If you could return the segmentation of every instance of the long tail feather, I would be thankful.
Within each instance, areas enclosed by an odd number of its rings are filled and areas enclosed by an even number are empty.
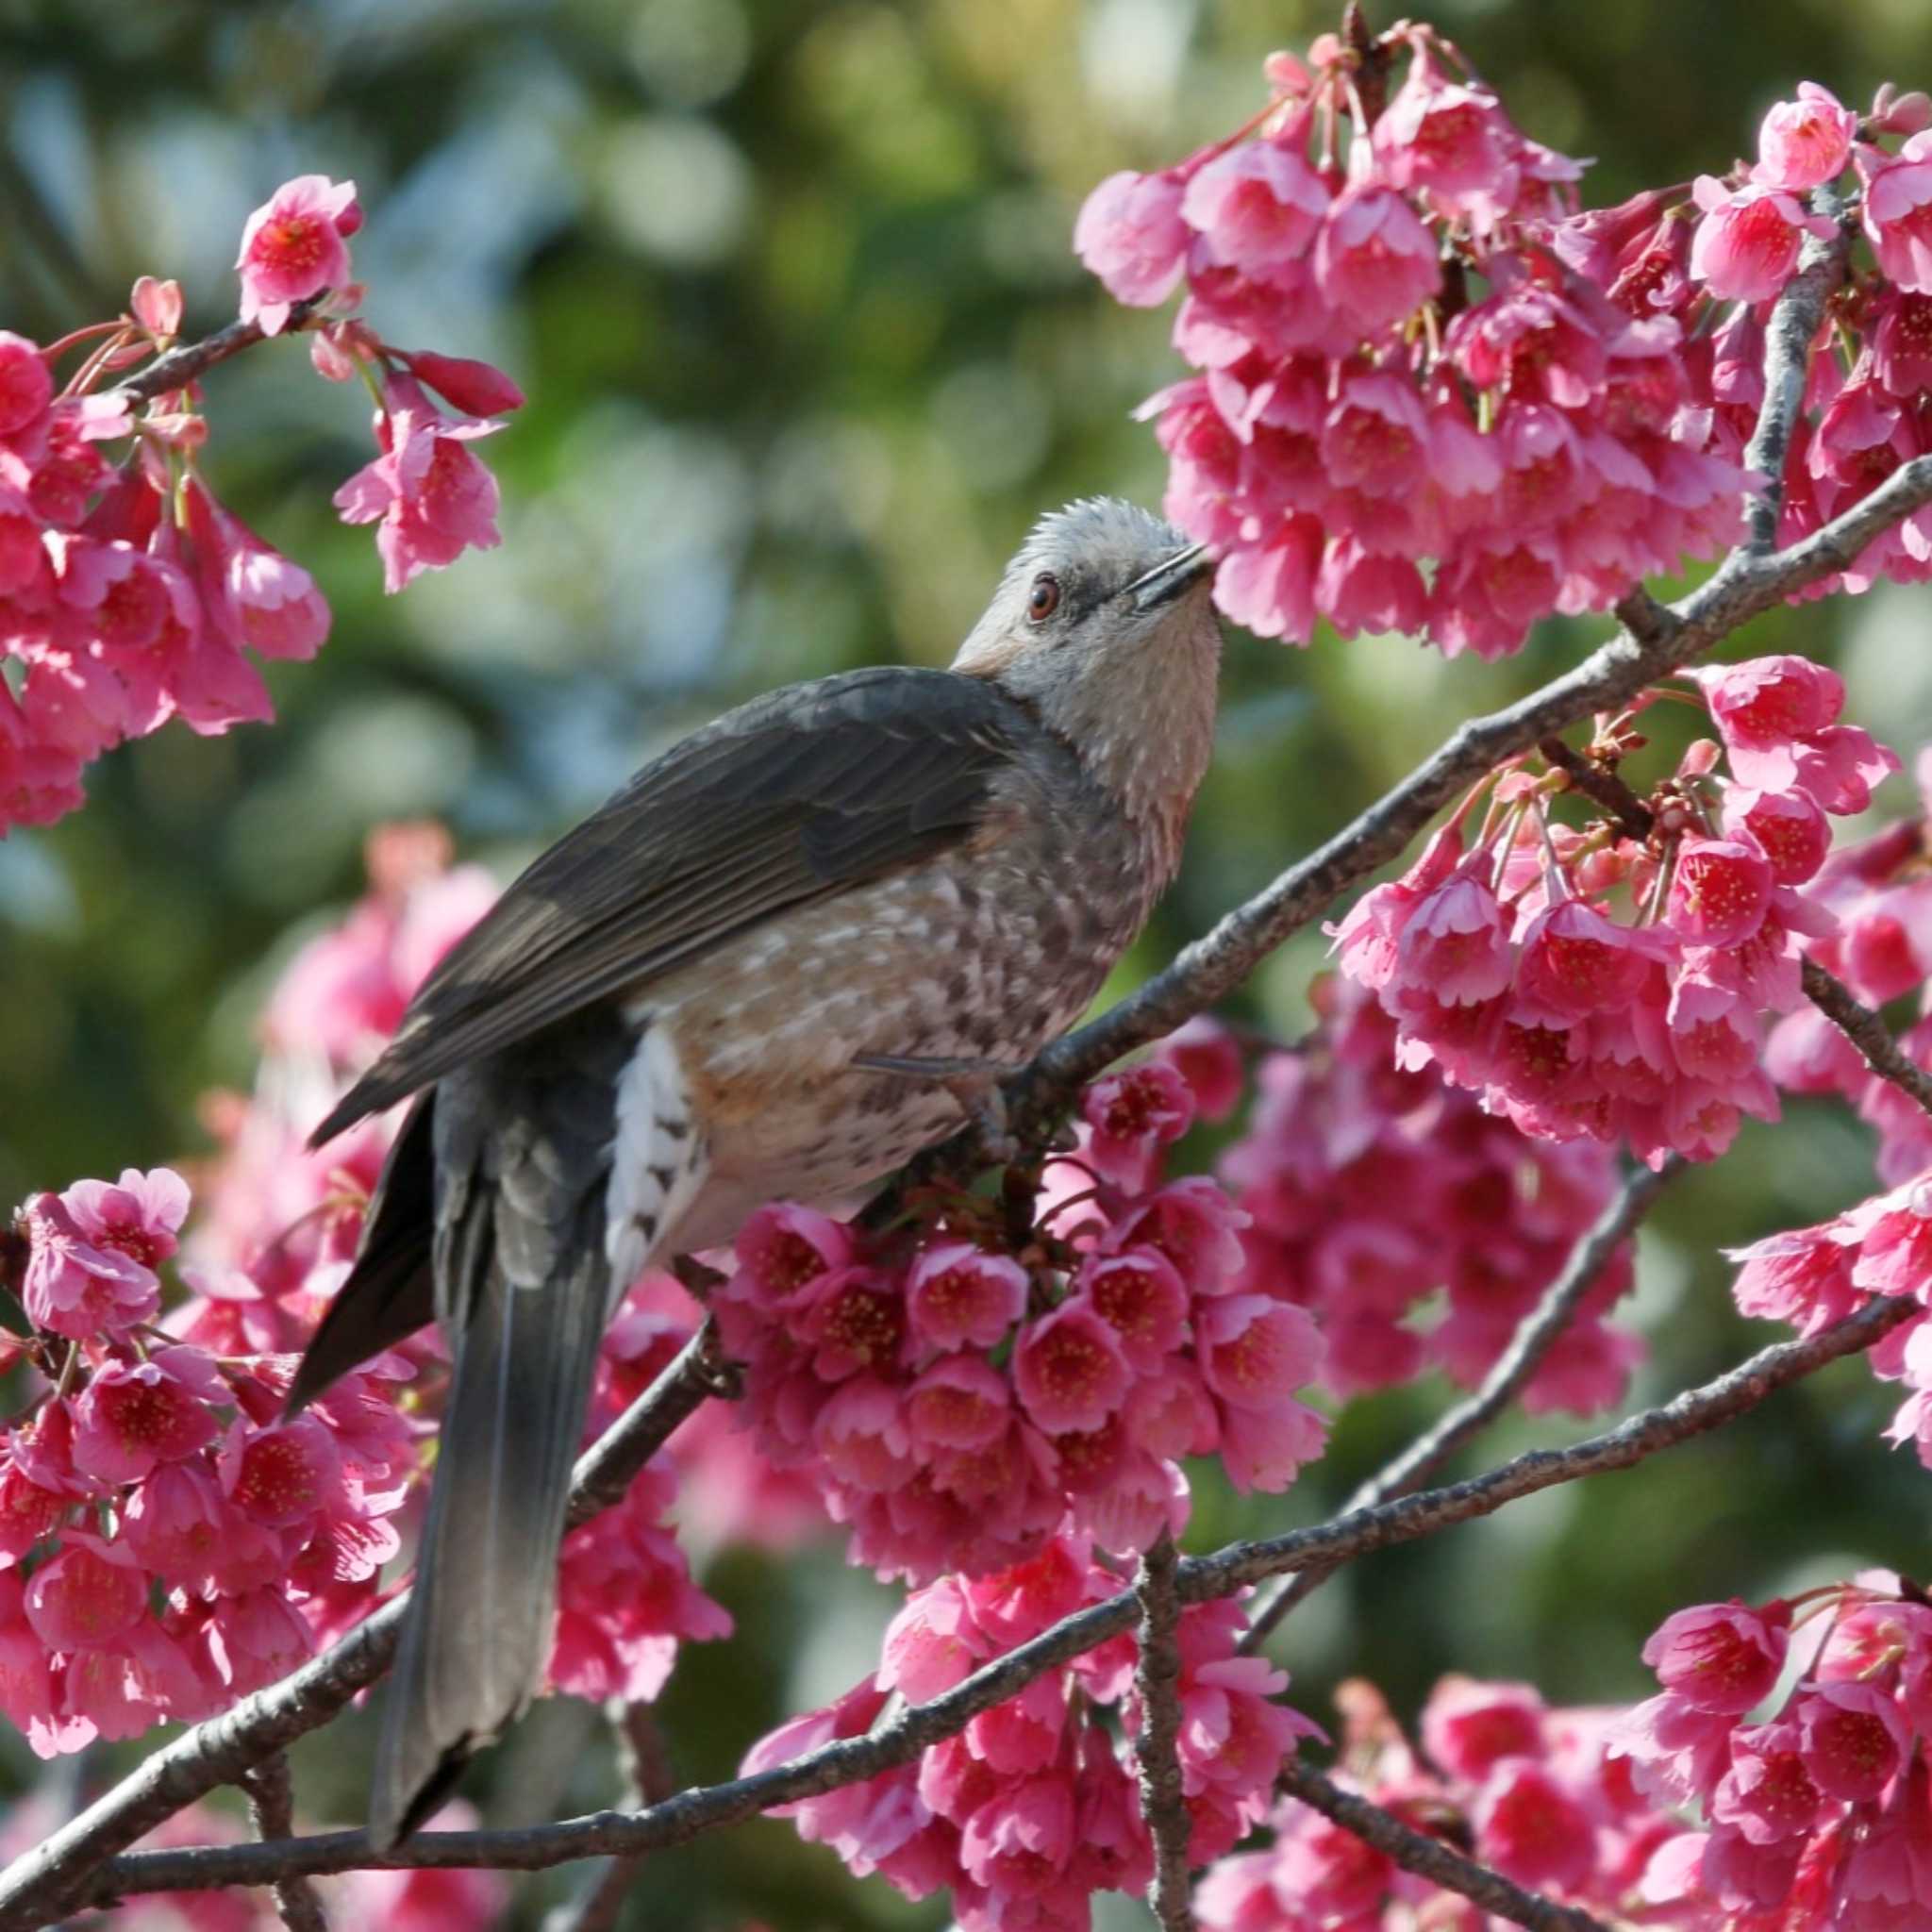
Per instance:
[[[385,1850],[414,1830],[438,1802],[468,1756],[498,1736],[533,1693],[548,1657],[556,1593],[558,1546],[606,1312],[605,1276],[594,1238],[579,1265],[541,1291],[510,1286],[492,1265],[460,1345],[456,1381],[444,1420],[431,1506],[417,1563],[412,1604],[386,1707],[372,1796],[371,1834]]]

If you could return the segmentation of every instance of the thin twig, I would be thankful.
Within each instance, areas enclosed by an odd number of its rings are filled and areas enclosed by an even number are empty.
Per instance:
[[[321,1834],[270,1845],[208,1846],[125,1854],[81,1876],[68,1888],[68,1907],[147,1891],[266,1883],[290,1872],[323,1874],[370,1868],[545,1868],[580,1857],[649,1852],[742,1821],[773,1807],[862,1781],[908,1762],[1032,1681],[1135,1626],[1141,1605],[1131,1590],[1074,1614],[925,1703],[908,1707],[873,1733],[824,1744],[783,1765],[714,1786],[691,1789],[631,1816],[610,1811],[555,1824],[505,1830],[419,1834],[386,1855],[375,1850],[363,1830]],[[1213,1600],[1284,1572],[1348,1561],[1492,1513],[1510,1502],[1564,1483],[1633,1466],[1654,1454],[1721,1426],[1828,1363],[1869,1347],[1922,1309],[1914,1299],[1881,1298],[1813,1335],[1770,1346],[1723,1375],[1568,1448],[1531,1451],[1474,1478],[1274,1538],[1235,1544],[1177,1565],[1176,1589],[1183,1604]],[[0,1928],[37,1924],[14,1908]]]
[[[648,1706],[622,1698],[612,1698],[606,1707],[618,1745],[620,1785],[625,1808],[639,1811],[670,1796],[675,1787],[666,1740]],[[576,1898],[546,1914],[541,1932],[613,1932],[647,1856],[640,1852],[607,1859],[592,1872]]]
[[[1804,991],[1813,1005],[1829,1018],[1857,1049],[1874,1074],[1900,1089],[1928,1113],[1932,1115],[1932,1076],[1906,1055],[1877,1013],[1861,1004],[1845,985],[1814,959],[1807,958],[1802,968]]]
[[[1417,1831],[1389,1811],[1345,1790],[1296,1757],[1287,1759],[1276,1782],[1279,1789],[1336,1823],[1406,1870],[1468,1898],[1487,1911],[1536,1932],[1611,1932],[1606,1923],[1579,1907],[1566,1907],[1524,1889],[1453,1849],[1441,1840]]]
[[[332,1719],[357,1693],[384,1675],[393,1657],[408,1600],[406,1594],[389,1602],[321,1657],[160,1749],[80,1814],[0,1873],[0,1928],[24,1932],[77,1907],[89,1889],[91,1870],[210,1790],[241,1779],[250,1767]],[[575,1475],[569,1522],[575,1526],[611,1504],[678,1425],[717,1390],[725,1365],[708,1321],[658,1378],[579,1460]]]
[[[1648,839],[1654,824],[1654,815],[1623,778],[1574,749],[1559,736],[1552,734],[1539,740],[1536,749],[1548,764],[1563,772],[1573,787],[1607,811],[1624,835],[1641,842]]]
[[[1578,1241],[1558,1275],[1520,1325],[1477,1389],[1445,1413],[1425,1433],[1353,1492],[1343,1507],[1342,1515],[1378,1506],[1408,1491],[1503,1412],[1527,1384],[1574,1316],[1619,1247],[1626,1241],[1663,1188],[1687,1163],[1672,1155],[1657,1171],[1641,1167],[1631,1174],[1594,1224]],[[1257,1650],[1274,1627],[1333,1572],[1309,1568],[1286,1578],[1254,1613],[1241,1648]]]
[[[258,1839],[265,1841],[290,1838],[293,1831],[293,1800],[291,1774],[286,1753],[275,1752],[245,1772],[242,1780]],[[275,1907],[289,1932],[329,1932],[326,1915],[311,1882],[299,1874],[278,1878],[272,1887]]]
[[[236,320],[197,341],[176,345],[112,387],[114,391],[131,403],[151,401],[158,396],[180,390],[220,363],[267,339],[258,322]],[[299,331],[318,306],[327,299],[327,291],[291,306],[289,320],[281,333],[288,337]]]
[[[1136,1592],[1141,1609],[1136,1681],[1141,1704],[1141,1728],[1135,1745],[1142,1813],[1152,1839],[1155,1865],[1146,1898],[1155,1917],[1166,1932],[1192,1932],[1189,1874],[1191,1822],[1186,1807],[1178,1754],[1180,1654],[1178,1633],[1180,1608],[1176,1590],[1177,1557],[1172,1536],[1165,1529],[1142,1557]]]

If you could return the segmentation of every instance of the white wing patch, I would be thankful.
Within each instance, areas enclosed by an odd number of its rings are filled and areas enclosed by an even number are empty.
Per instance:
[[[668,1255],[678,1224],[704,1181],[707,1156],[670,1026],[660,1016],[636,1014],[643,1028],[637,1049],[620,1077],[616,1101],[616,1128],[608,1194],[606,1246],[611,1268],[613,1308],[646,1265]]]

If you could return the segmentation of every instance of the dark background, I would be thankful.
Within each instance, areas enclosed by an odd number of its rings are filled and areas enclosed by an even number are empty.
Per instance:
[[[245,214],[294,173],[355,177],[369,217],[355,256],[388,340],[500,360],[530,391],[530,407],[484,451],[504,481],[506,545],[386,601],[369,535],[336,524],[327,496],[369,454],[358,394],[315,380],[300,346],[261,348],[212,378],[210,475],[232,506],[315,572],[337,609],[335,636],[316,664],[273,669],[279,723],[205,741],[175,726],[98,766],[85,813],[0,844],[0,1197],[202,1151],[196,1096],[249,1077],[255,1013],[280,960],[358,891],[364,833],[397,815],[444,818],[465,851],[507,870],[596,800],[646,753],[726,705],[775,683],[886,657],[943,663],[1033,514],[1089,491],[1159,499],[1160,455],[1128,410],[1175,374],[1164,315],[1118,309],[1076,268],[1067,240],[1082,194],[1115,167],[1159,164],[1236,125],[1261,101],[1260,58],[1334,24],[1328,10],[1274,0],[957,0],[927,6],[762,0],[311,0],[311,4],[0,3],[0,324],[44,340],[119,307],[138,272],[181,277],[194,328],[233,313],[232,257]],[[1856,1364],[1821,1377],[1709,1443],[1360,1566],[1297,1617],[1277,1648],[1317,1717],[1337,1676],[1367,1673],[1408,1713],[1443,1668],[1534,1679],[1557,1701],[1642,1695],[1641,1638],[1674,1606],[1794,1588],[1874,1560],[1926,1570],[1923,1475],[1876,1439],[1892,1399]],[[1602,6],[1468,1],[1424,9],[1462,45],[1532,135],[1597,162],[1592,202],[1728,165],[1771,101],[1810,76],[1863,106],[1877,81],[1932,82],[1932,11],[1907,0],[1621,0]],[[1556,622],[1508,664],[1448,663],[1398,639],[1294,650],[1231,638],[1223,742],[1179,885],[1122,979],[1141,974],[1398,776],[1450,726],[1573,662],[1605,626]],[[1643,1394],[1712,1373],[1758,1340],[1728,1311],[1719,1247],[1828,1212],[1872,1191],[1868,1137],[1840,1111],[1805,1107],[1675,1191],[1647,1237],[1636,1318],[1655,1345]],[[775,1563],[741,1553],[708,1573],[741,1620],[735,1644],[690,1651],[665,1704],[681,1778],[725,1774],[758,1729],[857,1678],[894,1597],[822,1556]],[[938,1924],[770,1824],[654,1859],[630,1925]],[[1847,671],[1854,714],[1909,754],[1932,714],[1922,591],[1766,619],[1739,650],[1812,650]],[[1358,1405],[1294,1495],[1245,1505],[1204,1491],[1192,1540],[1315,1519],[1443,1396],[1432,1388]],[[608,1757],[586,1713],[547,1710],[477,1789],[496,1816],[606,1799]],[[297,1754],[298,1787],[317,1820],[354,1816],[366,1736],[359,1718]],[[1247,1016],[1292,1033],[1322,941],[1307,934],[1257,978]],[[1549,1423],[1504,1428],[1486,1454],[1562,1436]],[[0,1775],[42,1774],[8,1733]],[[128,1747],[58,1771],[88,1785]]]

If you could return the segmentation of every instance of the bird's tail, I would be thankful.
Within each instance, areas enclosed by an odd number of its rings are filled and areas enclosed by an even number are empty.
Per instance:
[[[442,1427],[432,1498],[417,1561],[412,1600],[386,1707],[372,1792],[371,1833],[378,1847],[390,1849],[433,1811],[470,1755],[495,1738],[533,1694],[548,1660],[557,1588],[557,1563],[574,1460],[580,1441],[606,1311],[606,1273],[593,1237],[567,1271],[540,1291],[511,1285],[499,1266],[488,1265],[458,1349],[456,1376]]]

